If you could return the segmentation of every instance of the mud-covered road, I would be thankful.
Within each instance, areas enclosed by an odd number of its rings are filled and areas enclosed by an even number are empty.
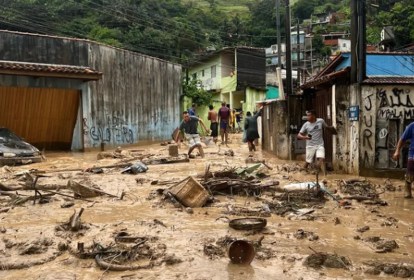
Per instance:
[[[108,158],[97,160],[98,151],[80,154],[47,154],[47,161],[24,166],[0,168],[0,180],[2,191],[0,197],[0,279],[7,279],[385,279],[395,277],[414,278],[414,200],[403,199],[402,181],[371,178],[363,178],[331,173],[324,177],[328,189],[340,203],[325,193],[325,200],[305,193],[282,193],[280,187],[290,183],[315,181],[315,175],[300,169],[298,163],[281,161],[259,151],[253,158],[265,161],[272,169],[262,166],[261,182],[279,181],[279,186],[266,188],[257,193],[242,192],[236,195],[227,194],[217,195],[205,207],[189,209],[175,207],[161,192],[189,175],[202,181],[207,165],[212,173],[235,167],[246,167],[247,147],[241,144],[238,136],[233,136],[233,143],[226,147],[209,146],[205,149],[206,157],[193,159],[186,163],[148,165],[149,171],[138,174],[121,174],[122,167],[103,168],[104,173],[93,174],[82,170],[96,166],[109,166],[123,163],[137,155],[168,156],[168,148],[159,144],[131,147],[121,153],[123,158]],[[256,255],[251,265],[244,266],[231,264],[227,255],[227,246],[234,239],[250,240],[256,249]],[[267,227],[260,231],[238,231],[229,227],[228,220],[249,215],[267,218]],[[82,200],[72,198],[73,192],[66,187],[69,180],[99,189],[108,194]],[[25,189],[32,184],[26,173],[47,175],[38,179],[37,186],[47,196],[33,204],[34,191]],[[76,230],[71,230],[68,221],[74,212],[78,213],[81,208],[85,209]],[[104,264],[99,267],[92,249],[112,251],[100,259]],[[346,193],[339,191],[350,190],[345,182],[364,188],[365,193]],[[122,270],[133,255],[135,270]],[[136,237],[132,243],[123,242],[122,236]],[[233,157],[227,151],[231,148],[235,152]],[[119,265],[119,271],[114,271],[114,263]],[[184,146],[179,153],[186,153]],[[126,262],[118,264],[120,258]]]

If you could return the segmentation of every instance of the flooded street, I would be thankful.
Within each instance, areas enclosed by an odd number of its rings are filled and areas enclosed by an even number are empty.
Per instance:
[[[241,143],[239,135],[233,135],[232,142],[228,147],[209,146],[205,149],[206,157],[193,159],[189,162],[151,165],[146,173],[134,174],[121,174],[122,167],[104,168],[104,173],[96,174],[81,171],[91,167],[115,165],[126,160],[117,158],[96,159],[99,152],[47,154],[47,161],[26,166],[1,168],[1,184],[14,189],[23,183],[22,172],[34,169],[46,171],[36,184],[68,196],[53,195],[48,202],[40,204],[31,200],[18,205],[10,204],[14,196],[0,195],[0,279],[278,279],[383,279],[403,276],[414,279],[414,270],[410,271],[414,264],[414,200],[403,199],[402,181],[367,178],[377,189],[382,203],[369,203],[365,200],[348,199],[349,204],[338,203],[326,193],[325,199],[308,204],[296,201],[293,194],[285,200],[295,211],[280,210],[281,201],[287,197],[278,188],[270,187],[255,195],[215,195],[213,200],[203,207],[190,209],[176,207],[161,194],[163,190],[190,176],[202,180],[208,165],[213,172],[232,167],[246,167],[245,160],[249,157],[247,146]],[[83,243],[85,250],[97,244],[106,248],[124,248],[115,240],[122,232],[127,232],[129,236],[143,237],[146,254],[133,265],[144,266],[139,270],[117,271],[99,268],[94,258],[79,258],[79,243]],[[264,160],[271,169],[261,167],[267,176],[263,181],[279,181],[279,187],[294,182],[315,181],[315,175],[299,169],[296,165],[303,163],[281,161],[259,151],[254,155],[259,161]],[[246,239],[256,246],[256,255],[251,265],[232,265],[227,255],[228,240]],[[335,254],[345,258],[351,263],[344,268],[332,268],[325,264],[318,268],[304,265],[306,258],[315,253]],[[267,226],[262,230],[236,230],[229,227],[228,220],[245,217],[244,213],[256,213],[255,217],[267,218]],[[69,179],[96,187],[108,194],[84,200],[69,198],[74,194],[65,187]],[[337,190],[340,197],[350,196],[339,191],[339,183],[356,177],[340,174],[329,173],[324,179],[330,194]],[[168,156],[168,147],[157,144],[127,148],[139,154]],[[58,226],[67,223],[72,214],[84,207],[81,219],[83,226],[77,231],[65,230]],[[382,240],[394,241],[386,244],[398,244],[392,248],[376,246]],[[34,191],[18,190],[19,194],[34,195]],[[234,152],[234,157],[223,153],[231,148]],[[61,207],[67,202],[74,202],[73,206],[66,208]],[[304,209],[309,212],[302,215],[299,209]],[[385,264],[396,264],[390,270]],[[179,153],[186,153],[186,148],[182,147]]]

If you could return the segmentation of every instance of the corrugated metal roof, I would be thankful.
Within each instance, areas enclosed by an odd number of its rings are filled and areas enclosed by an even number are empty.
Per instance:
[[[48,64],[38,63],[32,63],[13,61],[0,61],[0,74],[13,75],[36,76],[54,77],[67,78],[82,79],[91,80],[98,80],[102,75],[102,73],[93,69],[86,67],[70,65]]]
[[[364,80],[363,83],[366,84],[414,84],[414,76],[412,77],[370,77]]]
[[[310,80],[302,85],[301,86],[302,89],[310,88],[315,86],[323,84],[333,80],[336,78],[343,77],[347,75],[350,71],[350,67],[347,67],[347,68],[334,72],[330,73],[320,77]]]
[[[367,53],[366,57],[367,61],[366,73],[368,77],[371,76],[389,76],[387,77],[398,76],[400,77],[405,76],[414,76],[414,54],[400,53]],[[336,66],[335,71],[338,71],[351,66],[351,53],[343,53],[340,55],[344,58],[339,65]]]

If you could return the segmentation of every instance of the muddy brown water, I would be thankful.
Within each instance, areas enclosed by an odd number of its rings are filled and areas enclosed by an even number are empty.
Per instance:
[[[241,144],[239,135],[233,137],[233,144],[228,145],[235,151],[235,157],[229,157],[222,154],[226,148],[209,147],[205,149],[206,158],[173,165],[152,165],[146,174],[130,175],[121,175],[118,169],[105,170],[105,174],[84,174],[80,172],[59,172],[75,180],[86,178],[106,192],[116,195],[126,192],[124,200],[107,197],[92,198],[93,202],[76,201],[72,208],[59,207],[66,199],[55,195],[50,203],[34,205],[30,202],[14,207],[6,213],[0,213],[0,227],[7,231],[0,233],[0,279],[277,279],[383,279],[390,276],[375,276],[364,274],[365,262],[375,260],[382,262],[414,264],[414,200],[403,199],[403,191],[388,192],[380,196],[390,205],[386,206],[367,205],[353,201],[350,209],[344,209],[327,196],[328,201],[314,213],[315,219],[311,221],[279,216],[272,214],[264,231],[257,233],[232,230],[223,217],[240,218],[224,214],[227,206],[260,207],[263,202],[252,197],[240,196],[217,196],[218,201],[207,207],[195,208],[193,215],[175,208],[170,203],[162,202],[158,196],[151,196],[151,192],[167,186],[149,184],[154,180],[166,180],[177,181],[190,175],[195,176],[204,172],[207,164],[211,164],[211,168],[219,169],[228,166],[245,166],[244,160],[248,157],[247,147]],[[79,241],[89,246],[94,242],[105,244],[113,244],[114,233],[125,231],[138,236],[155,236],[159,238],[159,242],[167,246],[166,253],[179,258],[182,262],[177,264],[156,266],[151,269],[119,272],[105,271],[98,268],[93,259],[80,259],[67,252],[47,263],[16,270],[1,270],[4,265],[38,258],[42,255],[20,256],[6,248],[5,239],[17,243],[50,237],[54,242],[50,249],[63,241],[74,249]],[[263,236],[262,247],[267,250],[259,252],[250,266],[232,265],[227,257],[210,257],[204,254],[203,245],[213,243],[226,235],[255,242]],[[96,160],[96,152],[82,153],[55,153],[47,155],[48,160],[42,163],[11,168],[13,172],[36,168],[41,170],[83,168],[113,164],[119,161],[112,159]],[[353,265],[349,270],[325,268],[317,270],[303,266],[304,259],[314,251],[332,253],[347,257]],[[277,167],[293,163],[276,159],[265,153],[257,152],[255,156],[266,161],[274,169],[268,173],[282,184],[291,182],[315,180],[315,176],[301,172],[291,172],[279,171]],[[67,221],[74,211],[86,208],[81,220],[91,227],[80,235],[62,237],[56,235],[55,226]],[[400,248],[388,253],[377,253],[365,242],[354,237],[364,238],[374,236],[395,240]],[[329,174],[326,179],[331,190],[337,189],[337,180],[356,177],[340,174]],[[315,233],[320,237],[316,240],[296,239],[293,234],[299,229]],[[157,144],[145,146],[146,152],[167,155],[167,149]],[[396,225],[386,226],[382,225],[389,216],[397,219]],[[61,182],[54,173],[51,178],[42,178],[38,182]],[[363,226],[369,226],[369,230],[362,234],[355,230]],[[369,178],[376,184],[383,184],[385,179]],[[0,208],[5,207],[6,197],[0,196]],[[392,180],[394,186],[402,186],[402,181]],[[2,172],[2,183],[10,182]],[[136,178],[144,178],[144,184],[137,183]],[[154,219],[162,222],[165,226],[155,223]],[[184,146],[179,152],[185,152]],[[339,219],[339,223],[335,223],[335,218]]]

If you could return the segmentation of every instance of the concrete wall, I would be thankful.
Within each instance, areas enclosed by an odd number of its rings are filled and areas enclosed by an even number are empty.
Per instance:
[[[333,101],[332,107],[334,112],[332,112],[332,125],[336,127],[338,134],[337,136],[333,136],[333,167],[336,172],[353,173],[353,161],[358,161],[358,158],[353,150],[353,149],[358,148],[357,141],[355,131],[355,122],[349,120],[348,112],[350,106],[356,104],[351,101],[350,89],[348,85],[341,83],[342,84],[337,84],[332,87]]]
[[[73,149],[98,147],[102,142],[112,146],[137,143],[141,141],[149,141],[169,139],[172,131],[180,123],[180,112],[179,99],[181,92],[181,83],[182,71],[181,66],[151,57],[132,52],[114,48],[85,40],[81,40],[3,31],[0,31],[0,58],[4,60],[87,66],[104,73],[102,79],[96,82],[81,83],[59,79],[2,78],[2,85],[60,87],[82,89],[82,104],[74,133]],[[78,146],[83,142],[84,146]]]
[[[402,157],[398,163],[394,161],[391,157],[395,150],[399,138],[406,126],[414,120],[414,86],[388,85],[376,85],[374,86],[363,86],[361,90],[362,94],[361,106],[360,131],[360,166],[362,171],[388,169],[395,169],[398,164],[398,169],[405,166],[406,158],[407,157],[405,148],[403,151]]]
[[[248,87],[246,89],[246,93],[245,95],[246,97],[245,101],[243,105],[243,111],[245,112],[249,111],[252,113],[255,111],[257,111],[257,101],[261,101],[265,100],[266,96],[266,92],[264,90],[260,90]]]
[[[414,86],[386,85],[365,85],[359,90],[358,85],[350,86],[343,83],[334,86],[336,98],[336,123],[338,134],[334,149],[334,170],[352,174],[368,176],[382,176],[391,177],[400,175],[405,165],[407,154],[404,148],[400,162],[393,161],[391,157],[395,150],[396,145],[406,125],[414,120]],[[349,121],[349,106],[359,106],[359,121]]]

